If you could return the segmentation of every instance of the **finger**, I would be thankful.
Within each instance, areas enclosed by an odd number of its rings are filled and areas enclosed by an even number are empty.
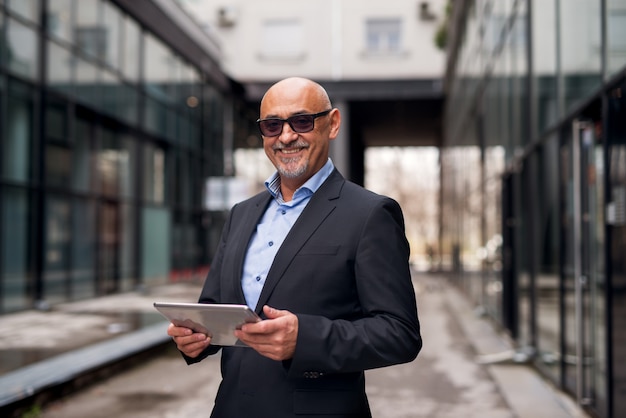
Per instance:
[[[175,337],[188,336],[193,334],[193,330],[190,329],[185,327],[179,327],[171,323],[168,327],[167,334],[170,336]]]
[[[273,319],[289,315],[290,313],[289,311],[285,310],[280,310],[272,307],[268,305],[264,305],[263,310],[265,314],[268,319]]]
[[[189,356],[194,357],[201,353],[210,343],[211,339],[204,334],[196,333],[191,336],[185,337],[175,337],[174,340],[179,350]]]

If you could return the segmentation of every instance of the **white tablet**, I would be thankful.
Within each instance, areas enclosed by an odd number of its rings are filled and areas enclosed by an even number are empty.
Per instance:
[[[197,332],[204,333],[211,337],[211,344],[225,346],[247,346],[234,336],[234,329],[240,329],[244,323],[253,323],[261,320],[259,316],[246,305],[226,304],[177,303],[165,302],[154,302],[154,306],[158,311],[175,325],[190,328]]]

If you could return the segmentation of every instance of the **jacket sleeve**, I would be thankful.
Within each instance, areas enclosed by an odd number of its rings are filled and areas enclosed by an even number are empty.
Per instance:
[[[209,272],[205,280],[201,294],[198,301],[200,303],[220,303],[220,282],[219,273],[221,270],[221,265],[223,260],[224,250],[226,243],[234,209],[231,211],[223,228],[219,244],[217,250],[210,267]],[[198,357],[192,358],[181,353],[187,364],[192,364],[200,362],[207,357],[216,353],[220,350],[221,346],[209,345]]]
[[[290,375],[298,376],[307,371],[316,371],[322,373],[343,373],[354,372],[412,361],[417,355],[422,345],[415,295],[411,279],[408,260],[409,246],[404,233],[404,222],[400,206],[392,199],[384,198],[371,208],[361,229],[359,241],[353,261],[354,282],[361,311],[357,318],[341,319],[330,319],[320,315],[298,314],[299,326],[296,351],[292,360],[286,364]]]

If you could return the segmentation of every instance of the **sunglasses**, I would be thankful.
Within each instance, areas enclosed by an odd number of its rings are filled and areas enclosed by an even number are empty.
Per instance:
[[[266,137],[272,137],[280,135],[283,129],[284,123],[287,122],[292,130],[297,133],[304,133],[312,131],[314,127],[314,122],[316,118],[326,115],[331,112],[332,108],[315,114],[300,114],[292,116],[286,119],[276,118],[258,119],[256,122],[262,135]]]

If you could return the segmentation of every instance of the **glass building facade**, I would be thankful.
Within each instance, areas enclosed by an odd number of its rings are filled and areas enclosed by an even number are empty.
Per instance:
[[[457,284],[531,356],[533,365],[595,417],[616,417],[626,415],[626,159],[626,0],[478,0],[453,3],[448,42],[448,61],[444,145],[442,149],[442,218],[455,221],[442,223],[441,250]]]
[[[152,1],[141,2],[98,0],[0,0],[0,313],[131,290],[140,285],[163,283],[172,278],[204,276],[221,228],[223,213],[204,210],[204,179],[225,174],[225,126],[234,123],[243,109],[227,78],[216,69],[215,57],[190,53],[179,46],[194,44]]]

